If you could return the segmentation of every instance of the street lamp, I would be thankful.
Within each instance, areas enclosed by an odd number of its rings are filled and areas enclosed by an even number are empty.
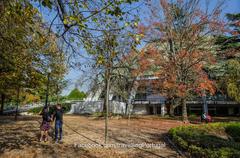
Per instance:
[[[203,111],[207,116],[208,114],[208,108],[206,95],[206,91],[204,89],[203,92],[203,96],[202,94],[203,104]]]
[[[47,84],[46,93],[45,106],[46,108],[48,106],[48,102],[49,88],[50,76],[51,70],[49,67],[47,70]]]

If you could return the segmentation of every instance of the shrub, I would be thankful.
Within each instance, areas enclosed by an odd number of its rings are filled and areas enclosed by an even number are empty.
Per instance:
[[[40,113],[43,107],[36,107],[34,108],[33,108],[29,110],[28,109],[28,113],[31,113],[36,114]]]
[[[190,113],[189,116],[189,118],[199,118],[199,116],[198,116],[194,113]]]
[[[43,108],[44,107],[37,107],[30,109],[28,112],[28,113],[39,114]],[[62,108],[64,112],[65,113],[69,112],[71,108],[71,104],[69,103],[63,103],[62,106]],[[54,105],[50,105],[49,108],[49,112],[52,113],[53,113],[53,112],[55,108],[55,106]]]
[[[230,125],[225,128],[227,130],[225,130],[232,139],[237,142],[240,142],[240,125],[238,124],[234,124]]]
[[[70,111],[71,109],[71,103],[63,103],[62,106],[64,113],[66,113]]]
[[[220,158],[239,157],[240,157],[240,150],[239,135],[240,123],[212,123],[214,124],[210,124],[198,126],[185,126],[173,128],[169,130],[170,137],[181,149],[190,153],[192,157]],[[234,140],[224,139],[222,138],[217,135],[213,134],[215,130],[215,134],[220,132],[219,129],[222,132],[226,131],[226,133],[230,135],[233,139]]]

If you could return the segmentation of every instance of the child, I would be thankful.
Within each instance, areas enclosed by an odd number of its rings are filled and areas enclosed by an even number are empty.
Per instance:
[[[48,141],[48,132],[50,128],[51,116],[49,112],[49,109],[46,105],[40,113],[41,116],[42,114],[42,123],[40,127],[41,133],[40,142],[42,141],[44,136],[45,136],[44,142],[45,140],[45,142]]]
[[[55,142],[57,143],[59,142],[57,141],[62,142],[62,132],[63,116],[63,112],[62,108],[60,104],[58,104],[57,103],[56,108],[53,115],[53,120],[55,120]],[[59,133],[59,138],[58,135],[58,131]]]

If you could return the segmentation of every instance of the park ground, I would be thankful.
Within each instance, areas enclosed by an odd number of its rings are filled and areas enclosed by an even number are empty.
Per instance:
[[[39,128],[41,120],[41,117],[37,116],[19,116],[19,120],[15,122],[13,117],[9,116],[2,116],[0,120],[0,157],[16,157],[20,158],[29,157],[89,157],[95,158],[102,157],[168,157],[180,157],[179,155],[169,143],[166,134],[170,128],[183,125],[181,121],[175,120],[170,120],[148,117],[131,118],[131,120],[114,117],[109,120],[109,137],[108,144],[119,144],[121,145],[110,147],[104,147],[100,146],[104,143],[104,118],[88,117],[84,116],[64,115],[64,140],[63,144],[55,144],[52,139],[48,142],[39,142]],[[152,143],[160,146],[149,147],[141,147],[141,145],[151,145]],[[121,147],[122,144],[128,144],[128,147]],[[81,147],[81,145],[85,145],[85,147]],[[137,145],[134,147],[130,145]]]
[[[37,157],[57,157],[55,158],[64,157],[82,157],[98,158],[102,157],[107,158],[117,157],[121,158],[130,157],[155,157],[166,158],[181,157],[177,151],[179,151],[168,138],[168,132],[170,128],[190,125],[188,124],[183,124],[177,116],[175,119],[163,118],[156,116],[142,116],[134,117],[130,120],[122,118],[116,116],[109,119],[109,138],[108,143],[117,145],[112,147],[102,147],[104,140],[104,129],[105,125],[104,118],[100,117],[91,117],[75,115],[64,115],[64,140],[63,144],[55,144],[53,140],[46,142],[39,142],[39,128],[41,121],[41,116],[19,116],[18,121],[14,121],[14,116],[0,116],[0,157],[10,157],[14,158]],[[214,118],[214,122],[239,121],[238,117],[233,118],[227,117],[220,118]],[[130,146],[132,145],[144,145],[156,144],[160,146],[156,147],[150,148],[146,146],[141,148],[141,146],[137,147]],[[190,124],[199,124],[198,117],[190,118],[192,120]],[[122,144],[126,144],[130,145],[129,148],[121,147]],[[53,127],[49,132],[53,134]]]

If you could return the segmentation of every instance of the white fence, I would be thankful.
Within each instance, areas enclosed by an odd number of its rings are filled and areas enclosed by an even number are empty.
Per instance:
[[[70,114],[92,114],[98,112],[102,112],[103,108],[103,101],[81,101],[83,102],[79,102],[73,103],[71,106],[71,110],[67,113]],[[114,101],[110,101],[109,108],[109,112],[111,112],[117,114],[124,114],[126,109],[126,104],[123,102]]]

